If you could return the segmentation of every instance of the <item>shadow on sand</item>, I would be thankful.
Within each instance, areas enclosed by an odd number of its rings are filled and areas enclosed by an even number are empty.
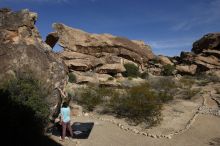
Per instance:
[[[73,132],[73,138],[78,139],[88,139],[89,136],[91,132],[94,125],[94,123],[92,122],[84,122],[86,123],[80,122],[77,122],[73,123],[72,127],[71,125]],[[62,126],[58,124],[56,124],[52,130],[52,134],[56,136],[61,136],[62,128]],[[67,136],[70,136],[69,132],[67,130]]]

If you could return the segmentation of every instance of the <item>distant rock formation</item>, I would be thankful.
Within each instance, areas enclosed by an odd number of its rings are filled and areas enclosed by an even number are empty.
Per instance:
[[[193,74],[201,72],[210,71],[215,71],[220,69],[220,33],[210,33],[208,34],[203,36],[202,38],[195,42],[193,44],[192,52],[182,52],[179,59],[180,59],[178,63],[179,63],[177,70],[182,73],[188,73]],[[183,70],[183,66],[187,66],[189,67],[184,67],[185,69],[184,68]]]
[[[37,14],[30,11],[26,9],[16,12],[14,12],[8,9],[0,9],[0,63],[1,61],[0,70],[0,77],[1,83],[8,80],[12,78],[16,78],[16,73],[30,73],[37,79],[42,82],[43,88],[49,92],[50,96],[46,99],[51,108],[58,104],[59,109],[60,97],[58,92],[55,88],[55,86],[62,86],[63,82],[66,78],[67,70],[61,59],[55,54],[51,51],[51,47],[46,44],[42,40],[36,27],[35,28],[35,23],[37,19]],[[57,112],[56,109],[52,112]]]
[[[195,42],[193,44],[192,52],[194,52],[196,54],[203,53],[201,52],[208,51],[220,51],[220,33],[211,33],[204,35],[202,38]]]
[[[83,71],[81,72],[91,71],[102,74],[106,74],[115,75],[125,71],[123,64],[129,61],[136,64],[142,68],[151,59],[155,57],[151,50],[150,46],[145,44],[141,41],[133,41],[126,38],[119,37],[113,36],[109,34],[91,34],[78,29],[71,28],[63,24],[57,24],[57,23],[53,25],[55,32],[49,34],[46,40],[47,44],[53,47],[58,40],[59,45],[63,47],[64,51],[60,53],[61,58],[63,59],[65,63],[68,67],[70,71]]]

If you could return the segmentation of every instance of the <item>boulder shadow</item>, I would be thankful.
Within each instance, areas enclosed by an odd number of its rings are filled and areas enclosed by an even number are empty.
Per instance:
[[[71,125],[73,132],[73,138],[78,139],[88,139],[89,136],[93,128],[94,124],[93,122],[84,122],[86,123],[80,122],[76,122],[74,123],[73,123],[72,127]]]
[[[88,139],[91,132],[93,128],[94,124],[93,122],[76,122],[71,125],[73,133],[73,138],[78,139]],[[52,135],[59,136],[57,137],[61,136],[62,132],[62,126],[59,124],[55,124],[53,128],[51,129]],[[66,136],[70,137],[70,134],[68,130],[66,132]]]

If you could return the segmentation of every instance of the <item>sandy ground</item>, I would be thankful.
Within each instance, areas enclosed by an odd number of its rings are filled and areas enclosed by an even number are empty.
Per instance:
[[[209,146],[211,141],[212,143],[214,139],[219,138],[220,138],[220,128],[219,124],[220,122],[220,118],[218,117],[213,116],[209,115],[199,115],[199,116],[195,122],[188,131],[187,131],[182,134],[174,136],[172,139],[160,138],[162,139],[156,139],[132,133],[131,131],[124,131],[119,128],[115,125],[108,122],[96,120],[91,120],[90,118],[86,117],[79,117],[74,120],[76,121],[89,122],[93,121],[95,124],[92,130],[88,139],[78,139],[79,143],[80,144],[76,144],[76,142],[72,142],[71,140],[67,140],[63,143],[64,142],[60,142],[62,144],[66,146],[72,146],[76,145],[81,146],[149,146],[204,146]],[[58,137],[52,135],[52,139],[55,139],[59,143]]]
[[[96,118],[92,118],[88,116],[78,117],[73,118],[72,122],[94,122],[94,126],[92,130],[88,139],[77,139],[77,141],[65,140],[65,142],[60,142],[58,136],[51,135],[51,138],[65,146],[207,146],[209,145],[220,146],[220,125],[219,127],[220,120],[220,116],[207,115],[199,114],[195,121],[190,128],[181,134],[174,135],[171,139],[165,138],[160,138],[160,139],[148,137],[143,135],[137,134],[131,131],[125,131],[119,128],[117,125],[110,122],[101,120]],[[167,134],[170,132],[178,130],[183,129],[190,119],[195,113],[199,106],[201,106],[203,102],[203,98],[199,97],[189,101],[183,100],[176,100],[168,104],[164,107],[163,112],[164,119],[161,124],[156,127],[152,128],[146,131],[156,134]],[[206,98],[206,106],[210,108],[219,108],[216,103],[210,97],[208,91],[212,90],[207,89],[207,94],[201,97]],[[122,119],[117,119],[112,116],[102,115],[102,118],[112,119],[125,125],[127,123]]]

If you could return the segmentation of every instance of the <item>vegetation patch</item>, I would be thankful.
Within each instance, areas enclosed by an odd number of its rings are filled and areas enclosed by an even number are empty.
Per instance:
[[[175,66],[168,64],[169,65],[164,65],[163,67],[162,74],[166,76],[170,76],[173,75],[174,69],[175,71]]]
[[[120,97],[114,96],[116,97],[111,98],[110,105],[113,109],[114,113],[118,116],[127,118],[131,121],[137,124],[141,123],[142,122],[146,123],[148,126],[152,126],[157,124],[159,123],[161,119],[160,114],[161,116],[161,110],[162,104],[160,98],[152,91],[150,89],[148,84],[142,84],[142,85],[134,87],[131,88],[127,90],[127,93]]]
[[[28,74],[23,74],[12,80],[0,87],[0,94],[1,98],[0,107],[0,111],[3,124],[7,132],[3,135],[7,137],[13,137],[13,143],[18,143],[22,145],[30,145],[30,143],[34,144],[33,143],[41,145],[40,143],[43,137],[44,129],[47,126],[49,113],[49,108],[45,100],[44,100],[47,96],[47,92],[41,88],[39,81],[35,80],[33,77]]]
[[[138,124],[144,122],[146,125],[151,126],[155,125],[159,123],[161,119],[161,110],[163,103],[168,102],[166,101],[172,100],[172,97],[166,93],[160,94],[152,90],[152,89],[148,83],[146,83],[126,89],[120,89],[124,91],[117,92],[119,91],[117,90],[104,87],[92,87],[90,86],[80,91],[81,92],[79,96],[78,101],[85,109],[89,111],[93,111],[97,106],[102,106],[105,113],[110,113],[114,114],[118,117],[122,117],[133,123]]]
[[[109,82],[110,81],[114,80],[114,78],[112,77],[108,77]]]
[[[140,75],[139,68],[135,65],[130,63],[126,63],[125,65],[124,63],[124,66],[126,70],[122,75],[125,77],[139,77]]]
[[[140,77],[143,79],[147,79],[149,75],[147,71],[144,71],[144,72],[140,74]]]
[[[76,75],[75,74],[71,72],[71,73],[68,74],[70,84],[71,83],[76,83]]]

